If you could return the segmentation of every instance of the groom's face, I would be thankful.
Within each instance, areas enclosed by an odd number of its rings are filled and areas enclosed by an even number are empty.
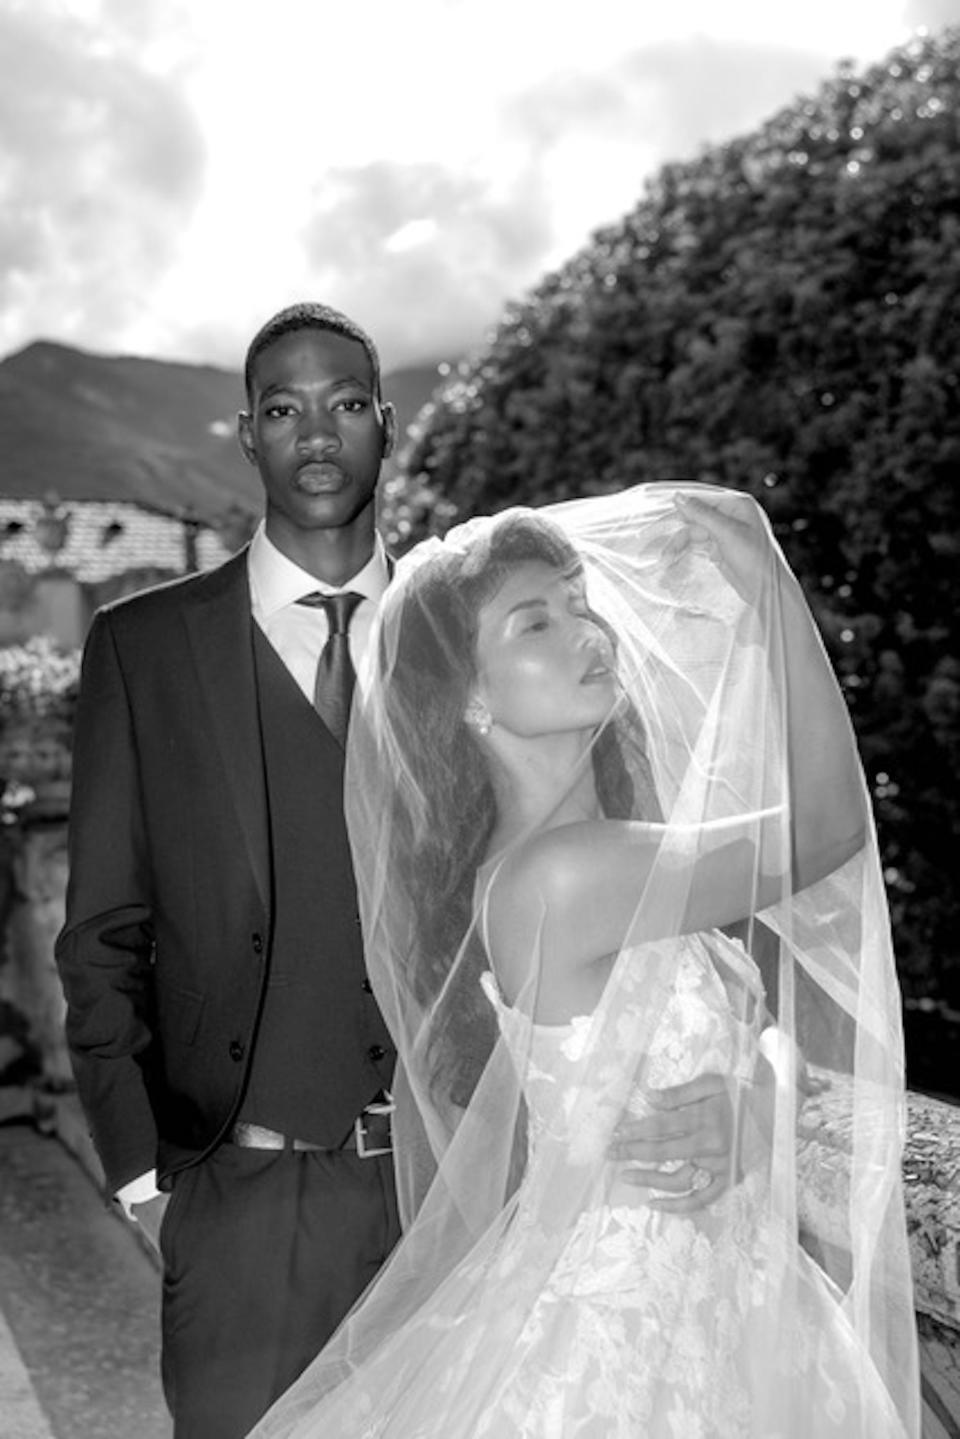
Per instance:
[[[279,337],[256,357],[252,374],[251,409],[239,417],[239,439],[245,456],[258,467],[266,493],[268,531],[276,537],[288,530],[303,531],[349,527],[361,516],[371,518],[381,463],[393,443],[392,407],[382,405],[376,392],[370,360],[362,344],[349,337],[316,328],[304,328]]]

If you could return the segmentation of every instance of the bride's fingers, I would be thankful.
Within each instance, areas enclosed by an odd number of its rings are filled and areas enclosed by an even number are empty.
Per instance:
[[[684,1194],[666,1195],[661,1198],[652,1198],[649,1202],[649,1208],[678,1215],[688,1215],[704,1209],[715,1202],[726,1190],[731,1182],[729,1174],[725,1171],[721,1173],[712,1174],[709,1182],[701,1188],[692,1190]]]
[[[691,1191],[694,1177],[694,1166],[685,1164],[673,1171],[663,1171],[653,1166],[640,1164],[625,1164],[618,1173],[619,1180],[633,1187],[655,1190],[659,1193],[674,1195],[684,1195]]]
[[[684,1163],[675,1170],[666,1172],[645,1166],[629,1165],[622,1168],[619,1174],[620,1181],[636,1188],[651,1191],[645,1203],[652,1209],[678,1214],[690,1214],[707,1207],[722,1195],[732,1182],[729,1163],[705,1156],[703,1162]]]
[[[722,503],[713,503],[694,496],[677,496],[676,507],[690,529],[714,538],[758,538],[758,530],[745,516],[742,520]]]
[[[713,553],[716,547],[714,538],[706,527],[695,523],[685,522],[683,528],[677,530],[665,543],[663,549],[664,558],[668,566],[675,564],[694,551]]]
[[[676,497],[676,509],[690,534],[706,535],[697,547],[708,553],[721,571],[745,600],[751,598],[767,546],[765,534],[755,510],[728,497],[718,503],[695,496],[680,495]],[[743,518],[734,513],[739,508]]]
[[[683,1126],[659,1132],[650,1128],[632,1133],[623,1128],[608,1146],[608,1156],[615,1161],[652,1168],[667,1163],[693,1162],[694,1155],[703,1165],[709,1160],[726,1164],[732,1142],[732,1119],[728,1121],[729,1104],[725,1099],[721,1104],[708,1107],[703,1116],[683,1121]],[[656,1117],[650,1115],[645,1123],[649,1125]]]
[[[685,526],[672,533],[663,545],[663,554],[667,564],[672,564],[683,557],[688,551],[690,546],[690,539],[689,528]]]

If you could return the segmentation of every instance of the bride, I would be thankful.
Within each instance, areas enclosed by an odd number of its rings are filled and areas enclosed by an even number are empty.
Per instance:
[[[846,709],[801,594],[757,506],[745,495],[692,484],[667,484],[469,523],[402,559],[382,609],[374,654],[351,725],[346,798],[370,975],[400,1051],[394,1138],[406,1235],[388,1265],[321,1355],[254,1431],[258,1439],[662,1439],[915,1437],[919,1431],[915,1332],[899,1170],[903,1101],[899,1003],[872,821]],[[678,1159],[670,1200],[612,1157],[619,1124],[656,1108],[660,1091],[709,1073],[724,1075],[737,1125],[731,1173],[711,1204],[698,1202],[710,1173]],[[802,1112],[812,1093],[830,1124],[812,1140]]]

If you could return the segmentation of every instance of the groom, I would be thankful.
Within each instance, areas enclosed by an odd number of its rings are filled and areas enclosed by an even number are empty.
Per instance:
[[[319,304],[299,304],[275,315],[250,342],[245,369],[248,409],[239,416],[240,446],[265,486],[265,519],[249,547],[217,569],[128,599],[97,614],[86,647],[75,746],[67,917],[56,949],[68,1002],[68,1034],[79,1090],[111,1190],[158,1237],[163,1258],[163,1378],[177,1439],[240,1439],[312,1358],[384,1260],[398,1236],[389,1131],[382,1107],[395,1055],[366,979],[342,804],[343,660],[361,653],[389,568],[374,526],[376,479],[394,440],[394,411],[381,400],[378,352],[367,334],[346,316]],[[664,1096],[662,1113],[625,1131],[619,1158],[651,1164],[696,1158],[705,1187],[671,1201],[683,1209],[708,1203],[724,1186],[731,1141],[729,1104],[707,1076]],[[359,596],[329,611],[324,597],[331,591]]]
[[[344,646],[358,654],[389,575],[374,523],[376,480],[394,441],[394,410],[381,400],[377,350],[360,326],[323,305],[295,305],[269,320],[250,344],[245,368],[248,408],[239,418],[240,446],[264,482],[266,518],[249,547],[219,568],[134,597],[97,614],[86,646],[76,738],[67,917],[56,949],[68,1001],[68,1033],[79,1090],[111,1189],[155,1232],[162,1213],[164,1386],[178,1439],[239,1439],[310,1360],[382,1263],[398,1237],[388,1122],[381,1111],[395,1054],[366,978],[343,810],[343,719],[314,688],[332,624],[322,598],[331,590],[351,593],[325,681],[335,703]]]

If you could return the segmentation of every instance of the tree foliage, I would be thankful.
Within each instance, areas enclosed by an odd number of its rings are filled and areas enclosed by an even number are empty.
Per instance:
[[[956,879],[960,797],[960,649],[957,635],[960,455],[960,29],[915,40],[863,74],[844,64],[813,98],[799,100],[748,136],[662,169],[635,208],[507,311],[485,349],[460,367],[422,419],[387,500],[386,521],[401,544],[471,514],[613,490],[655,478],[690,476],[748,490],[761,501],[807,591],[848,698],[875,800],[904,988],[960,1003],[960,895]]]

